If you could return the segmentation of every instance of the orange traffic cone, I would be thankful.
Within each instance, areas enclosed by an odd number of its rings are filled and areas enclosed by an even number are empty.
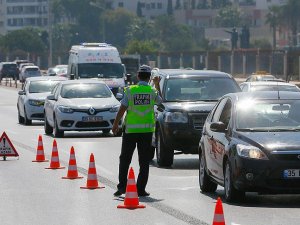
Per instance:
[[[58,152],[56,140],[54,139],[53,143],[52,152],[51,158],[50,167],[44,169],[63,169],[66,167],[61,167],[60,165]]]
[[[225,225],[225,221],[223,211],[222,201],[221,201],[220,197],[218,197],[216,205],[215,210],[213,221],[213,225]]]
[[[88,173],[88,175],[87,182],[85,187],[81,187],[79,188],[86,189],[96,189],[105,188],[98,185],[97,174],[95,164],[93,152],[92,154],[91,152],[90,159]]]
[[[79,179],[84,177],[79,177],[78,174],[76,162],[75,151],[74,152],[74,148],[72,145],[70,152],[69,164],[68,169],[67,176],[65,177],[61,177],[64,179]]]
[[[42,137],[43,136],[39,135],[38,140],[37,152],[36,156],[36,160],[31,161],[34,162],[47,162],[50,161],[45,159],[44,150],[43,144]]]
[[[132,209],[141,208],[145,208],[145,205],[141,205],[139,204],[139,200],[137,190],[133,168],[131,166],[129,173],[127,181],[126,192],[124,201],[124,205],[118,205],[117,208],[123,208]]]

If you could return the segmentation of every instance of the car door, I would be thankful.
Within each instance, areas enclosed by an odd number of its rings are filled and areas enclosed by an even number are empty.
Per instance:
[[[24,112],[25,102],[27,98],[29,89],[28,86],[29,86],[29,82],[26,82],[23,87],[22,90],[24,93],[23,95],[19,95],[18,98],[18,106],[21,117],[22,116],[23,118],[25,113]]]
[[[51,95],[53,95],[55,100],[51,100],[47,99],[45,103],[45,114],[47,118],[48,123],[53,127],[54,125],[54,117],[53,119],[54,110],[59,94],[60,89],[61,85],[59,84],[57,84],[54,88],[51,93]]]
[[[212,132],[213,138],[212,137],[213,149],[212,148],[213,156],[213,170],[215,171],[215,175],[219,180],[223,180],[224,175],[223,174],[223,161],[225,153],[225,149],[227,148],[228,150],[230,141],[228,134],[228,127],[231,119],[232,111],[232,102],[228,97],[224,106],[225,107],[223,107],[220,115],[218,120],[215,122],[220,122],[224,123],[226,128],[227,128],[226,132]]]
[[[216,145],[214,137],[215,133],[210,130],[210,126],[213,122],[217,122],[219,119],[225,104],[226,104],[227,100],[227,98],[223,98],[223,99],[219,101],[219,102],[212,112],[212,116],[211,116],[210,120],[206,121],[205,126],[205,128],[203,134],[203,141],[205,152],[206,165],[207,169],[212,176],[217,177],[217,175],[218,171],[216,170],[217,166],[215,165],[216,161]]]

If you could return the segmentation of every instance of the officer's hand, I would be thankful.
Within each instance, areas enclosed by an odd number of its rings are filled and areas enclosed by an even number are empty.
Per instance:
[[[154,84],[157,85],[159,85],[160,79],[160,77],[158,76],[154,76],[156,77],[152,77],[154,78],[152,79]]]
[[[119,128],[118,124],[115,124],[114,122],[112,129],[112,133],[115,135],[119,132]]]

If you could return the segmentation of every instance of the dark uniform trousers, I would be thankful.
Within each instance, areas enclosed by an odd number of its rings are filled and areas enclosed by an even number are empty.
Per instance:
[[[149,173],[149,159],[151,154],[150,151],[152,140],[152,132],[148,133],[127,133],[123,132],[121,152],[119,160],[119,184],[117,185],[119,192],[125,193],[127,184],[127,177],[129,168],[135,148],[137,146],[139,162],[140,167],[139,174],[137,180],[137,189],[139,193],[145,191],[148,179]]]

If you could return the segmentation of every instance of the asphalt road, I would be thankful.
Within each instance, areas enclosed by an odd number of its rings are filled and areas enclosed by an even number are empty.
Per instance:
[[[42,123],[37,121],[30,126],[25,126],[18,124],[16,106],[18,89],[14,88],[0,87],[0,133],[5,131],[12,141],[20,155],[19,159],[10,157],[7,161],[0,161],[0,182],[1,186],[0,199],[0,209],[1,224],[26,224],[30,225],[51,224],[154,224],[160,225],[167,224],[211,224],[213,219],[216,200],[218,196],[223,196],[223,188],[219,187],[216,193],[211,195],[202,194],[199,190],[198,179],[198,160],[196,155],[176,155],[173,167],[168,169],[157,168],[155,161],[151,164],[149,182],[146,190],[151,193],[150,197],[140,198],[140,202],[146,205],[145,209],[128,210],[117,209],[117,205],[122,203],[122,199],[113,197],[113,193],[116,189],[118,173],[118,159],[120,151],[121,138],[110,135],[104,135],[100,132],[74,132],[66,133],[66,137],[57,139],[60,161],[63,166],[68,165],[70,147],[74,146],[76,154],[77,165],[80,173],[85,178],[80,180],[62,180],[61,177],[66,175],[67,170],[44,170],[50,163],[32,163],[31,160],[35,159],[38,135],[42,133],[46,157],[50,159],[53,137],[44,134]],[[226,224],[254,225],[298,225],[300,220],[299,210],[300,204],[300,195],[274,195],[264,196],[251,193],[243,203],[234,205],[223,203],[224,212]],[[94,153],[99,183],[106,188],[98,190],[83,190],[78,187],[85,185],[86,181],[90,153]],[[137,176],[138,169],[137,156],[135,153],[132,165]]]

